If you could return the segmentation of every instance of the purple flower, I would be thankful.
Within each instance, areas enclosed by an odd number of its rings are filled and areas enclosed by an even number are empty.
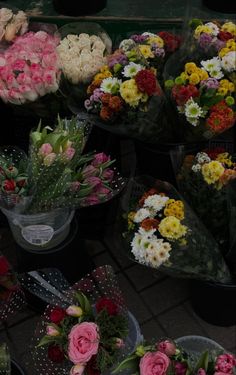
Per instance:
[[[155,43],[151,45],[152,49],[153,52],[156,57],[162,57],[162,59],[165,55],[165,53],[164,49],[159,47],[158,47]]]
[[[102,178],[109,182],[111,182],[113,180],[114,176],[114,171],[111,169],[106,169],[103,171]]]
[[[201,81],[200,85],[203,87],[206,87],[208,89],[218,89],[219,85],[219,83],[217,79],[213,78],[209,78],[206,80]]]
[[[130,39],[131,39],[136,43],[142,43],[147,40],[148,36],[149,35],[141,35],[135,34],[131,36]]]
[[[207,50],[211,44],[213,39],[211,35],[207,33],[201,33],[200,37],[199,38],[199,43],[200,47]]]
[[[91,165],[87,165],[82,171],[83,178],[85,178],[85,179],[89,177],[96,176],[98,173],[98,169]]]
[[[226,43],[226,42],[216,38],[215,41],[214,39],[212,44],[217,51],[218,51],[225,47]]]
[[[125,65],[128,63],[128,59],[126,55],[122,53],[115,53],[109,57],[108,60],[108,64],[109,68],[113,68],[114,65],[119,64],[124,66]]]
[[[93,93],[93,100],[96,101],[100,101],[101,97],[104,93],[99,89],[98,88],[94,90]]]
[[[98,185],[99,187],[102,183],[101,179],[99,177],[91,176],[92,177],[87,177],[84,181],[84,183],[89,184],[94,190],[94,188],[98,188]]]

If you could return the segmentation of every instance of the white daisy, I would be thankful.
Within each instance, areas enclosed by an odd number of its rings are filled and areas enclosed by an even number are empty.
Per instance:
[[[202,108],[194,101],[192,97],[186,102],[185,107],[185,114],[188,120],[191,119],[189,120],[199,119],[203,114]]]
[[[142,208],[140,209],[136,212],[134,217],[133,220],[136,223],[142,222],[145,218],[150,217],[150,212],[149,210],[145,208]]]
[[[122,73],[125,77],[130,78],[135,77],[137,73],[143,69],[145,68],[142,65],[134,63],[135,62],[131,62],[126,66],[125,66],[123,71]]]
[[[221,65],[224,70],[228,72],[232,72],[236,70],[236,51],[230,51],[223,57],[221,61]]]
[[[155,211],[155,213],[159,211],[164,207],[166,203],[169,199],[169,197],[163,196],[156,194],[152,195],[151,195],[145,199],[144,203],[144,207],[148,207],[150,209]]]
[[[152,239],[154,232],[155,234],[156,229],[152,229],[148,231],[147,232],[144,228],[140,227],[138,232],[143,236],[145,236],[150,239],[151,237]]]
[[[114,94],[118,91],[120,86],[122,82],[122,81],[118,79],[113,77],[109,77],[104,79],[103,80],[100,87],[101,91],[105,92],[106,93],[110,93]]]
[[[219,57],[214,57],[214,58],[207,60],[204,61],[203,59],[201,62],[201,64],[204,69],[209,72],[212,70],[221,70],[221,63]]]
[[[211,22],[209,22],[204,25],[211,29],[212,32],[211,35],[216,36],[218,35],[219,31],[220,31],[218,27],[215,23]]]
[[[219,69],[212,69],[208,71],[210,72],[209,73],[212,78],[219,79],[223,78],[224,76],[223,72]]]

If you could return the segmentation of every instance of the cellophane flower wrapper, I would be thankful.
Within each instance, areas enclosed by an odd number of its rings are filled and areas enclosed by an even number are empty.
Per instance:
[[[165,103],[165,97],[157,79],[155,69],[150,67],[147,60],[143,56],[137,47],[132,53],[126,52],[120,49],[114,51],[114,53],[108,56],[108,65],[104,65],[94,77],[87,89],[88,96],[84,103],[85,108],[88,112],[93,124],[113,133],[123,135],[152,143],[160,141],[164,126],[163,118],[163,114]]]
[[[236,218],[236,181],[234,180],[235,181],[231,181],[227,187],[227,199],[228,207],[229,229],[229,250],[227,253],[226,258],[229,264],[230,264],[235,277],[236,279],[236,236],[235,232]]]
[[[188,39],[176,53],[170,57],[165,66],[164,75],[166,90],[173,113],[173,125],[177,137],[188,142],[208,140],[220,134],[233,126],[236,118],[235,111],[235,76],[236,72],[235,61],[236,46],[235,41],[235,28],[230,39],[226,40],[219,44],[217,48],[201,48],[196,45],[196,40],[192,36],[192,42]],[[219,29],[217,25],[211,22],[213,32],[214,27]],[[176,125],[176,117],[178,120]]]
[[[11,362],[10,355],[8,347],[6,343],[2,343],[0,346],[0,375],[10,375],[11,373]]]
[[[74,293],[77,291],[82,292],[88,299],[92,307],[94,316],[96,316],[96,305],[101,298],[109,299],[108,300],[117,307],[118,314],[122,315],[124,319],[128,321],[128,311],[121,291],[119,288],[115,274],[111,266],[103,266],[96,269],[87,275],[69,289],[65,291],[60,291],[61,296],[60,299],[56,298],[51,300],[51,304],[47,308],[35,331],[35,336],[32,350],[33,360],[33,365],[37,374],[49,373],[52,375],[63,374],[67,375],[74,364],[65,356],[63,361],[60,363],[53,362],[48,356],[48,349],[46,345],[38,346],[39,342],[46,333],[46,325],[51,321],[50,318],[52,313],[55,308],[59,307],[65,311],[70,306],[75,304]],[[133,344],[129,341],[129,331],[124,339],[125,346],[118,351],[116,356],[114,357],[116,361],[123,358],[126,353],[133,349],[129,346]],[[106,375],[110,374],[110,370],[106,369],[98,372]],[[111,367],[116,363],[118,362],[114,362]],[[85,375],[87,371],[85,367]],[[76,304],[79,306],[78,301]]]
[[[60,58],[62,70],[62,75],[60,85],[60,90],[63,95],[68,107],[74,112],[78,108],[83,108],[83,103],[86,98],[86,90],[87,86],[91,81],[93,77],[107,61],[107,55],[111,52],[112,46],[112,42],[109,36],[103,28],[98,24],[91,22],[73,22],[62,26],[58,31],[61,41],[57,49]]]
[[[12,43],[17,36],[22,35],[27,32],[28,28],[28,17],[26,13],[14,7],[1,3],[0,6],[0,50],[4,50],[8,47],[10,43]]]
[[[0,251],[0,321],[2,322],[7,320],[9,316],[14,314],[21,308],[24,303],[24,294],[21,288],[16,275],[12,267],[4,255]]]
[[[162,272],[177,277],[205,280],[222,283],[226,283],[231,281],[231,276],[216,242],[192,210],[172,185],[166,182],[160,181],[148,176],[141,176],[135,178],[129,182],[126,192],[121,202],[121,208],[125,219],[120,224],[119,230],[124,239],[124,244],[127,256],[135,261],[147,266],[158,269]],[[148,202],[154,198],[157,203]],[[150,198],[144,200],[145,196]],[[152,210],[150,204],[154,205]],[[140,198],[142,203],[139,206]]]
[[[233,270],[233,265],[236,261],[236,252],[233,245],[235,239],[232,228],[235,222],[234,216],[234,209],[235,205],[234,198],[236,173],[235,168],[236,156],[228,152],[223,148],[214,148],[205,149],[194,155],[186,154],[183,149],[175,157],[181,161],[177,172],[177,181],[180,192],[195,211],[206,227],[211,233],[217,242],[230,268]]]
[[[16,37],[11,45],[5,51],[1,51],[0,55],[1,59],[0,80],[0,96],[2,100],[12,108],[15,116],[24,117],[43,118],[54,119],[59,111],[65,110],[65,109],[58,90],[61,77],[61,71],[58,53],[56,49],[60,41],[60,37],[56,34],[57,28],[54,24],[35,23],[31,23],[28,32],[21,36]]]

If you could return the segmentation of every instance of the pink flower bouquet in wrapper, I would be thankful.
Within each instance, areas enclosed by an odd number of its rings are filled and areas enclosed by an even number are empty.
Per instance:
[[[47,307],[43,317],[36,330],[36,344],[33,350],[33,362],[35,370],[37,374],[47,373],[51,375],[64,374],[77,375],[110,374],[112,369],[117,362],[126,353],[134,349],[129,346],[137,343],[130,343],[130,325],[128,312],[121,292],[119,288],[113,271],[110,266],[104,266],[96,269],[73,286],[70,290],[64,291],[61,297],[61,301],[56,303],[52,300],[51,305]]]

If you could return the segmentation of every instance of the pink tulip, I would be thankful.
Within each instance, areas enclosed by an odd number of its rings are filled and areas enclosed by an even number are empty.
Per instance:
[[[53,151],[53,149],[50,143],[44,143],[39,149],[38,154],[44,157],[52,153]]]
[[[59,336],[60,334],[59,330],[57,330],[54,326],[49,324],[48,326],[47,324],[46,330],[46,334],[49,336]]]
[[[68,375],[83,375],[84,373],[84,372],[86,365],[82,364],[78,364],[74,366],[73,366],[70,371],[70,374]]]
[[[45,166],[51,166],[55,160],[57,155],[56,154],[52,152],[52,153],[49,154],[44,158],[43,163]]]
[[[99,153],[94,156],[94,159],[91,164],[96,167],[97,166],[98,166],[108,161],[110,161],[110,157],[108,156],[104,153]]]
[[[81,307],[74,305],[70,305],[72,306],[69,306],[66,310],[67,315],[75,317],[81,317],[83,314],[83,309],[82,311]]]

